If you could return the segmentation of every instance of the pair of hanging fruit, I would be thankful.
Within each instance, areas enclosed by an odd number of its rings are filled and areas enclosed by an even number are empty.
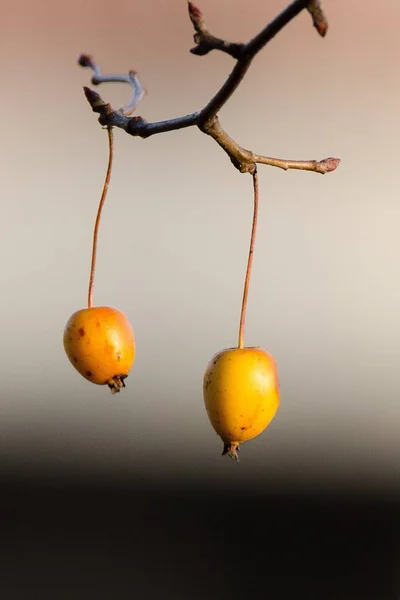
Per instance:
[[[65,327],[63,339],[65,351],[71,363],[82,376],[93,383],[101,385],[108,385],[113,394],[119,392],[121,388],[126,386],[124,382],[133,364],[135,356],[135,342],[133,330],[126,316],[115,308],[104,306],[93,306],[93,288],[96,263],[98,234],[101,214],[105,201],[111,174],[113,158],[113,134],[112,129],[108,127],[109,156],[106,176],[96,218],[93,237],[92,255],[88,294],[88,307],[77,311],[69,319]]]
[[[274,358],[266,351],[258,347],[244,347],[244,327],[258,215],[258,176],[256,170],[253,175],[254,193],[254,205],[252,229],[241,311],[238,346],[221,351],[212,358],[205,372],[203,382],[203,397],[210,422],[224,444],[223,453],[237,460],[240,444],[257,436],[266,428],[275,415],[280,403],[278,377]],[[88,307],[75,312],[67,322],[64,332],[64,348],[71,363],[83,377],[95,384],[108,385],[113,394],[119,392],[133,364],[135,356],[135,342],[132,327],[124,314],[114,308],[105,306],[93,307],[93,287],[96,261],[98,233],[101,214],[106,197],[111,174],[113,155],[113,138],[112,129],[108,127],[109,158],[106,176],[95,223],[88,294]]]

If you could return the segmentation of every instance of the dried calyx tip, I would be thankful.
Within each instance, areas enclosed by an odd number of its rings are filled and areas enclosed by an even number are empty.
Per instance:
[[[222,454],[223,457],[226,453],[232,459],[236,460],[237,463],[239,463],[239,456],[238,454],[240,449],[239,446],[239,442],[224,442],[224,448]]]
[[[127,373],[122,375],[117,375],[115,376],[107,382],[107,384],[110,389],[112,393],[112,394],[119,393],[120,389],[124,387],[126,388],[124,380],[128,377]]]

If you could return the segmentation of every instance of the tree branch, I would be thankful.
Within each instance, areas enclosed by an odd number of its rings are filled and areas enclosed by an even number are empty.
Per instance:
[[[311,171],[322,174],[335,170],[340,163],[340,159],[330,158],[319,161],[305,161],[287,160],[262,156],[245,149],[235,142],[221,127],[217,114],[239,86],[256,54],[263,48],[292,20],[303,10],[307,9],[313,20],[314,25],[321,36],[326,34],[328,23],[318,0],[295,0],[287,7],[257,35],[246,44],[228,42],[211,34],[207,28],[201,11],[189,0],[188,4],[189,16],[195,30],[194,38],[196,46],[190,50],[195,55],[203,56],[213,50],[220,50],[236,59],[236,64],[223,85],[202,110],[180,117],[151,123],[140,117],[130,117],[145,93],[134,70],[125,75],[104,75],[99,67],[89,55],[81,55],[78,62],[81,66],[91,68],[93,72],[92,83],[97,86],[102,83],[119,82],[127,83],[132,87],[133,95],[129,104],[117,110],[113,110],[110,105],[103,100],[100,95],[86,87],[84,89],[86,97],[94,112],[99,114],[99,121],[103,126],[120,128],[133,136],[144,138],[160,133],[196,126],[204,133],[211,136],[228,155],[231,161],[240,172],[254,174],[257,163],[273,166],[284,169],[295,169]]]

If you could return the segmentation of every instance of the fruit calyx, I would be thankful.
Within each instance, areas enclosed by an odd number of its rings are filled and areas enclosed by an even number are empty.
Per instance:
[[[112,394],[119,393],[120,389],[124,387],[126,387],[124,381],[128,376],[127,374],[124,374],[120,375],[116,375],[107,382],[107,384],[110,389],[112,393]]]
[[[232,459],[236,460],[237,463],[239,463],[239,456],[238,454],[240,449],[239,446],[239,442],[234,442],[230,441],[232,442],[224,442],[224,448],[222,454],[223,457],[226,453]]]

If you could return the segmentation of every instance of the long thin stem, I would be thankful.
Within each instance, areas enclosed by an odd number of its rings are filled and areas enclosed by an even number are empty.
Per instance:
[[[97,253],[98,234],[102,210],[106,199],[109,183],[110,182],[113,159],[113,134],[112,127],[107,127],[109,153],[107,171],[99,204],[94,228],[90,274],[88,290],[88,308],[93,307],[93,290]]]
[[[240,349],[244,347],[244,333],[246,314],[247,302],[251,273],[256,236],[258,217],[259,194],[258,183],[258,174],[256,169],[252,174],[253,180],[254,202],[252,226],[249,251],[244,287],[239,329],[238,346]]]

